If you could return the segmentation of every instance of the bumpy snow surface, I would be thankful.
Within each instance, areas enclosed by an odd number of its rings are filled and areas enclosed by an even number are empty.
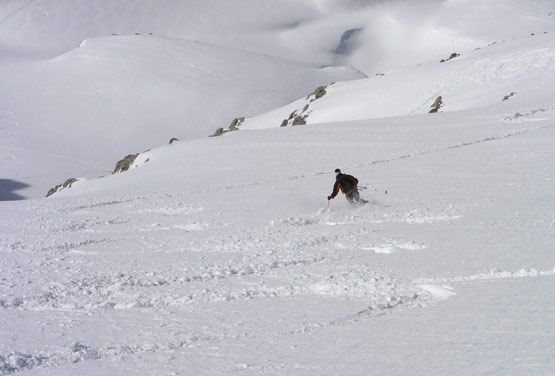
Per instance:
[[[21,34],[0,37],[5,69],[2,73],[0,128],[0,375],[553,375],[555,371],[555,199],[555,49],[552,31],[554,17],[547,1],[482,2],[466,1],[284,1],[270,7],[266,2],[190,1],[136,1],[127,9],[125,1],[10,1],[1,5],[0,28],[20,26]],[[91,142],[129,133],[136,147],[153,140],[141,118],[156,119],[148,99],[126,108],[95,106],[109,102],[99,94],[74,91],[90,85],[108,88],[116,104],[134,100],[146,72],[151,90],[160,89],[161,103],[178,94],[206,113],[197,119],[217,122],[234,109],[248,117],[238,130],[214,138],[192,136],[198,130],[185,126],[183,140],[141,153],[126,172],[90,179],[103,170],[102,158],[130,154],[120,141],[98,146]],[[378,44],[420,42],[434,52],[425,61],[415,48],[402,63],[391,47],[379,62],[362,58],[367,51],[377,51],[375,25],[401,25],[412,31],[409,42],[397,38],[408,35],[394,28]],[[367,205],[352,208],[341,195],[328,203],[337,167],[359,179]],[[89,23],[69,22],[67,26],[77,38],[89,38],[75,50],[69,34],[51,41],[44,32],[59,30],[63,11],[94,14]],[[70,173],[83,178],[47,199],[24,199],[49,188],[36,163],[43,163],[59,184]],[[64,139],[43,137],[32,124],[43,111],[46,127]],[[306,118],[306,125],[279,127],[293,112]],[[330,84],[333,77],[352,80],[329,85],[321,98],[309,94],[317,86]],[[162,117],[163,127],[180,116],[174,103]],[[64,131],[83,109],[85,128]],[[446,31],[446,15],[455,13],[464,21]],[[359,63],[358,68],[322,67],[316,63]],[[301,64],[302,34],[312,41]],[[211,29],[202,20],[207,13],[221,21]],[[438,113],[427,114],[438,95],[443,99]],[[240,99],[226,100],[221,91],[229,87]],[[138,25],[159,35],[133,35]],[[63,109],[62,103],[70,104],[60,117],[51,114],[49,108]],[[452,39],[431,38],[438,27]],[[232,86],[226,83],[248,83],[253,76],[261,85]],[[178,23],[181,11],[191,15],[189,24]],[[376,77],[372,69],[391,68]],[[153,69],[160,60],[168,64],[161,70]],[[455,51],[462,55],[440,64]],[[65,143],[89,135],[74,146]],[[496,10],[507,19],[492,18]],[[36,14],[54,18],[49,23]]]

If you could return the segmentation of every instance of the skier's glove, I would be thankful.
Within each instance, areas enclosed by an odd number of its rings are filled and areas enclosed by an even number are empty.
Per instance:
[[[327,199],[330,200],[332,199],[332,196],[328,196]]]

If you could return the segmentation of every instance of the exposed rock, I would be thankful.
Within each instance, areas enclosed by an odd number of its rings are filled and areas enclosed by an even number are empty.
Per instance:
[[[47,193],[46,197],[49,197],[55,193],[67,188],[69,188],[71,187],[73,183],[74,183],[79,180],[75,178],[69,178],[71,179],[67,179],[64,183],[56,185],[56,186],[50,189]]]
[[[300,113],[303,113],[308,110],[309,106],[309,104],[306,104],[303,108],[302,112]]]
[[[511,93],[505,96],[504,95],[503,101],[507,101],[508,100],[515,95],[517,94],[515,92],[511,92]]]
[[[437,113],[442,106],[443,104],[442,96],[438,96],[432,105],[430,110],[429,113]]]
[[[321,86],[317,88],[314,93],[315,97],[315,99],[318,99],[322,97],[327,94],[326,88],[325,86]]]
[[[313,93],[314,97],[315,96],[314,100],[320,99],[322,97],[327,94],[326,87],[327,86],[319,86]]]
[[[238,130],[240,125],[244,122],[245,118],[243,117],[238,117],[240,118],[235,118],[231,123],[228,128],[229,131],[234,131]]]
[[[288,119],[284,119],[281,124],[280,127],[286,127],[288,124]]]
[[[124,172],[128,170],[131,166],[139,154],[138,153],[136,154],[132,154],[125,156],[122,160],[118,161],[113,172],[113,173]]]
[[[290,114],[288,119],[290,120],[297,116],[297,112],[296,110],[294,111]]]
[[[234,118],[230,124],[227,129],[221,128],[216,129],[216,131],[209,137],[214,137],[221,136],[226,133],[239,130],[240,125],[245,121],[245,117],[237,117],[239,118]]]
[[[453,53],[446,59],[441,59],[440,62],[441,63],[448,61],[460,56],[460,54],[455,52]]]
[[[306,125],[306,118],[309,116],[298,116],[294,118],[292,124],[294,126],[302,125]]]
[[[170,145],[174,143],[179,141],[180,140],[174,137],[170,139],[169,142]]]
[[[215,137],[223,135],[225,132],[224,128],[221,127],[217,129],[216,130],[210,137]]]

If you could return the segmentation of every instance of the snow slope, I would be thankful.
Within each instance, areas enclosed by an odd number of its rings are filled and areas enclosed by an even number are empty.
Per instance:
[[[187,139],[205,136],[238,116],[252,116],[286,104],[307,94],[318,85],[364,77],[360,71],[372,76],[378,72],[404,72],[396,78],[414,80],[415,65],[445,58],[454,51],[468,52],[477,47],[534,33],[553,32],[551,3],[547,0],[482,2],[479,6],[469,0],[451,1],[390,1],[284,0],[279,2],[174,0],[155,1],[151,0],[5,0],[0,5],[0,128],[1,136],[0,173],[5,181],[2,195],[8,197],[39,197],[54,185],[72,176],[96,176],[108,173],[116,161],[127,154],[160,145],[172,137]],[[391,90],[389,79],[380,83],[368,82],[360,99],[375,102],[381,110],[369,117],[405,114],[405,105],[423,106],[438,87],[426,88],[421,97],[407,99],[399,92],[413,93],[395,84],[393,96],[367,93],[384,93]],[[445,85],[449,85],[459,72],[449,68],[432,68],[423,73],[433,80],[440,74]],[[342,120],[368,118],[357,103],[346,109],[355,116]],[[353,64],[353,71],[321,70],[317,67]],[[329,114],[322,112],[322,120],[331,121]],[[19,188],[17,196],[8,193]],[[350,86],[337,85],[351,91]]]
[[[357,120],[428,113],[437,97],[442,95],[443,105],[440,111],[454,111],[468,109],[495,107],[502,111],[510,111],[509,108],[525,113],[534,109],[547,110],[552,108],[550,89],[555,83],[555,40],[552,32],[533,36],[527,35],[515,40],[505,41],[464,52],[458,57],[443,63],[438,60],[386,74],[353,81],[336,83],[326,89],[326,95],[313,102],[314,97],[300,99],[288,105],[247,120],[241,129],[260,129],[279,126],[293,111],[307,116],[306,121],[309,124],[338,121]],[[509,100],[502,100],[510,94]],[[304,111],[305,104],[310,106]]]
[[[0,174],[6,182],[2,184],[2,197],[40,197],[54,185],[72,176],[96,176],[109,173],[117,160],[125,155],[165,143],[172,137],[187,139],[207,136],[219,127],[227,127],[233,118],[257,114],[290,102],[322,84],[363,77],[356,69],[324,68],[313,59],[309,62],[283,52],[270,56],[271,36],[278,32],[265,31],[270,20],[289,20],[292,8],[296,17],[303,17],[303,7],[296,1],[283,2],[276,7],[245,1],[240,3],[192,1],[138,1],[131,3],[124,1],[10,1],[0,3],[0,150]],[[12,189],[19,188],[17,196],[7,192]]]
[[[1,150],[0,241],[0,375],[118,375],[141,374],[180,375],[553,375],[555,346],[555,214],[555,135],[553,85],[553,32],[529,34],[550,25],[549,1],[479,2],[480,13],[469,1],[333,1],[235,2],[214,1],[156,2],[169,5],[151,8],[142,0],[127,8],[124,3],[31,1],[27,3],[10,0],[1,5],[16,11],[0,27],[20,22],[27,35],[6,44],[2,84],[1,140],[10,140]],[[184,116],[187,120],[201,111],[210,121],[214,105],[236,111],[231,117],[289,102],[294,94],[300,100],[247,120],[239,131],[212,138],[187,139],[143,152],[127,172],[77,182],[48,199],[16,200],[26,179],[4,179],[6,172],[22,174],[35,163],[51,164],[51,157],[29,158],[13,150],[16,141],[28,139],[28,150],[54,154],[62,146],[88,158],[75,161],[69,154],[47,174],[83,171],[83,165],[120,151],[121,138],[163,145],[171,135],[136,124],[178,118],[182,96],[195,104]],[[79,47],[52,59],[71,38],[39,48],[46,39],[45,26],[60,31],[63,21],[35,23],[38,6],[58,6],[47,10],[99,9],[107,12],[148,10],[169,27],[157,35],[121,36],[89,35],[110,32],[108,13],[100,12],[94,23],[68,24],[77,38],[94,36]],[[342,63],[358,57],[368,64],[366,72],[382,66],[391,68],[384,75],[330,85],[322,98],[305,97],[316,85],[335,76],[357,76],[356,71],[320,67],[325,61]],[[328,204],[336,167],[359,178],[369,204],[354,209],[340,196]],[[196,17],[189,27],[204,38],[164,37],[183,13],[161,11],[186,8],[200,15],[215,13],[224,24],[213,32]],[[374,35],[384,47],[392,36],[405,37],[374,62],[364,51],[379,51],[371,38],[370,25],[394,24],[401,16],[409,31]],[[433,20],[447,23],[464,49],[445,48],[446,39],[421,49]],[[300,112],[308,104],[307,126],[278,127],[293,109]],[[358,17],[367,17],[364,30],[347,33],[341,45],[335,35]],[[47,114],[47,129],[60,135],[52,140],[32,126]],[[438,114],[426,113],[438,94],[445,100]],[[415,45],[407,60],[400,60],[398,47]],[[122,28],[143,19],[136,14],[121,19]],[[66,123],[91,121],[91,128],[70,129]],[[114,143],[101,150],[89,138]],[[444,63],[438,62],[454,51],[463,55]],[[296,48],[306,41],[301,36],[312,38],[311,49]],[[57,128],[55,113],[64,110],[63,123]],[[110,166],[86,165],[91,174]],[[150,93],[165,99],[151,107]],[[160,116],[159,103],[174,106]],[[109,106],[114,102],[127,109],[119,113]],[[248,22],[234,26],[234,16]],[[85,84],[94,92],[79,92]],[[70,136],[82,142],[72,146]],[[29,59],[36,54],[48,60]]]
[[[4,156],[0,172],[4,178],[25,183],[32,186],[20,193],[25,196],[43,196],[50,187],[72,176],[97,176],[110,173],[117,161],[127,154],[166,143],[172,137],[183,139],[206,137],[219,127],[227,127],[233,118],[255,114],[287,103],[323,83],[362,77],[357,71],[345,68],[323,68],[204,43],[154,36],[128,36],[85,40],[80,47],[53,59],[36,62],[11,61],[3,64],[4,74],[0,75],[0,114],[3,127],[0,155]]]
[[[138,166],[125,173],[77,184],[50,199],[2,204],[3,213],[9,213],[0,230],[2,285],[0,351],[4,375],[24,370],[26,374],[169,374],[384,375],[431,375],[458,374],[549,375],[553,369],[554,287],[553,227],[555,130],[551,111],[512,122],[496,111],[480,110],[236,133],[222,137],[184,142],[147,152]],[[325,197],[331,190],[335,166],[355,175],[369,188],[362,193],[371,203],[353,210],[341,196],[328,209]]]

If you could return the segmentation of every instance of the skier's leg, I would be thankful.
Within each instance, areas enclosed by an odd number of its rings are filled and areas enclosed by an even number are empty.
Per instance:
[[[356,198],[355,193],[358,194],[358,191],[354,191],[355,192],[351,192],[346,195],[346,198],[351,205],[355,206],[359,203],[358,202]]]
[[[349,202],[354,206],[359,206],[368,203],[368,201],[361,198],[359,193],[358,190],[355,190],[348,195],[349,199]]]
[[[360,197],[360,192],[359,194],[358,188],[357,188],[354,193],[354,199],[357,204],[360,205],[368,203],[368,201]]]

